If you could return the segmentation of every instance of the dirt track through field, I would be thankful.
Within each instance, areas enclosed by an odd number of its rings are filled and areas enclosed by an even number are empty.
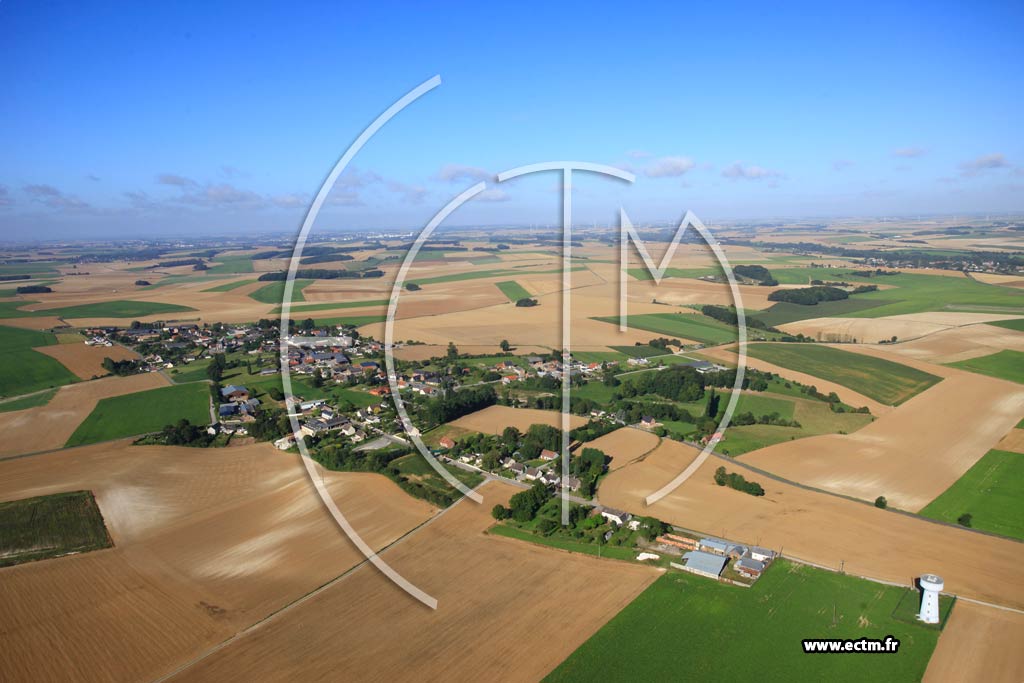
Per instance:
[[[931,522],[773,480],[744,467],[742,462],[710,458],[679,488],[649,508],[643,507],[644,498],[671,480],[681,469],[678,457],[661,451],[606,476],[598,493],[603,504],[645,515],[740,542],[760,544],[800,559],[835,568],[842,566],[847,573],[909,585],[913,578],[929,572],[943,576],[948,592],[1018,608],[1024,608],[1024,585],[1021,568],[1024,544]],[[763,485],[767,495],[757,497],[714,484],[713,473],[721,465]]]
[[[166,386],[170,383],[160,373],[146,373],[124,377],[109,377],[63,386],[46,405],[13,412],[0,413],[0,431],[5,437],[0,443],[0,457],[62,448],[78,426],[92,411],[100,399]]]
[[[52,357],[62,364],[81,379],[90,379],[94,377],[101,377],[109,373],[102,367],[103,360],[108,357],[115,361],[139,358],[138,354],[122,346],[86,346],[83,342],[74,344],[60,344],[35,348],[34,350]]]
[[[415,603],[376,572],[365,565],[317,595],[182,671],[174,680],[217,681],[228,679],[278,681],[327,679],[429,681],[478,679],[484,670],[488,680],[535,681],[547,674],[659,575],[658,569],[570,553],[482,533],[493,523],[489,509],[519,489],[491,482],[481,489],[486,504],[461,503],[384,554],[385,560],[440,601],[436,611]]]
[[[364,559],[337,528],[315,494],[297,457],[264,444],[224,449],[133,447],[124,442],[86,447],[0,463],[0,501],[74,489],[92,489],[116,546],[112,549],[0,569],[0,627],[5,643],[3,679],[14,681],[63,680],[153,680],[342,573]],[[433,506],[411,498],[383,476],[365,473],[325,473],[328,489],[352,524],[373,548],[383,547],[435,514]]]
[[[819,392],[826,394],[834,391],[843,402],[855,408],[866,406],[870,409],[872,415],[879,416],[891,411],[892,407],[881,403],[841,385],[810,375],[772,364],[766,361],[748,356],[746,367],[774,373],[786,379],[792,380],[808,386],[815,386]],[[701,349],[700,354],[715,360],[722,361],[733,366],[737,363],[737,355],[730,346]]]
[[[984,683],[1000,681],[1024,681],[1024,659],[1020,653],[1020,646],[1024,641],[1024,615],[962,601],[958,601],[940,637],[923,679],[925,683]]]
[[[846,435],[830,434],[777,444],[741,456],[743,461],[791,480],[869,501],[884,495],[892,507],[915,512],[927,505],[954,483],[1007,433],[1024,416],[1024,387],[1010,382],[944,367],[914,362],[919,369],[944,377],[942,381],[854,433]]]
[[[516,408],[495,405],[465,416],[454,421],[450,424],[463,429],[489,434],[500,435],[506,427],[513,426],[523,432],[534,424],[543,424],[555,427],[561,427],[561,413],[556,411]],[[570,426],[575,428],[586,424],[587,420],[581,416],[570,416]]]

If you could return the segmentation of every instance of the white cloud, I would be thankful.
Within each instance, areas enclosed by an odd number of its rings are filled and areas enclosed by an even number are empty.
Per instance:
[[[161,173],[156,178],[156,182],[160,184],[179,187],[190,187],[198,185],[194,180],[183,176],[171,173]]]
[[[771,179],[784,177],[781,172],[755,165],[744,165],[740,162],[735,162],[722,170],[722,176],[734,180],[738,179],[753,180],[757,181],[765,179]]]
[[[695,167],[694,161],[688,157],[671,156],[659,158],[645,168],[645,175],[652,178],[669,177],[677,177],[683,175],[690,170]]]
[[[652,153],[642,150],[631,150],[626,152],[627,156],[634,159],[643,159],[650,158],[654,155]]]
[[[411,185],[392,180],[387,182],[387,188],[391,191],[402,195],[403,201],[412,204],[418,204],[422,203],[427,193],[426,188],[416,185]]]
[[[53,186],[45,184],[31,184],[23,187],[23,190],[32,200],[54,209],[76,211],[92,209],[90,205],[77,197],[65,194]]]
[[[483,190],[473,198],[476,200],[488,202],[501,202],[510,200],[510,195],[502,189],[494,188]]]
[[[448,182],[471,181],[490,181],[494,179],[495,175],[480,167],[455,164],[447,164],[440,169],[436,175],[437,179]]]
[[[967,176],[974,176],[985,171],[990,170],[1009,167],[1009,164],[1002,153],[993,153],[980,156],[973,160],[964,162],[959,165],[962,175]]]
[[[892,152],[893,156],[904,158],[915,158],[923,156],[928,152],[923,148],[913,146],[908,147],[898,148]]]

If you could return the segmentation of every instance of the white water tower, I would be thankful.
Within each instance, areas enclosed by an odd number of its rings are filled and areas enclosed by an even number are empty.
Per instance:
[[[921,605],[918,619],[925,623],[932,624],[937,624],[940,622],[939,611],[939,594],[944,588],[944,583],[942,578],[933,574],[927,574],[920,577],[919,581],[922,592]]]

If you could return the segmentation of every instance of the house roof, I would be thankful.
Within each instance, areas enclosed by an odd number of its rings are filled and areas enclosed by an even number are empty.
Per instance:
[[[699,542],[700,545],[721,550],[723,552],[727,551],[730,546],[727,542],[721,540],[710,538],[702,538]]]
[[[229,385],[222,388],[221,391],[222,396],[227,396],[237,392],[241,392],[248,393],[247,388],[243,386],[233,385]]]
[[[688,568],[707,573],[716,575],[720,574],[724,567],[727,560],[725,557],[700,551],[691,551],[684,554],[684,559]]]
[[[762,572],[766,566],[763,562],[756,560],[751,557],[746,556],[742,558],[737,562],[737,566],[740,567],[758,572]]]

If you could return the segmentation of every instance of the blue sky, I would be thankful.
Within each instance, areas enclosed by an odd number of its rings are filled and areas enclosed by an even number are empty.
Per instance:
[[[631,168],[639,177],[631,188],[592,178],[580,183],[574,204],[579,222],[612,223],[621,204],[636,221],[676,220],[689,208],[706,220],[1024,211],[1024,6],[1019,3],[920,3],[767,5],[599,8],[592,3],[551,3],[506,10],[474,3],[429,10],[397,4],[343,8],[334,3],[291,8],[284,3],[48,3],[0,2],[0,238],[295,230],[325,175],[359,132],[395,99],[436,73],[444,84],[407,109],[370,142],[332,196],[319,227],[416,229],[473,180],[518,165],[556,159],[592,161]],[[453,224],[545,224],[559,220],[554,175],[521,180],[459,210]]]

